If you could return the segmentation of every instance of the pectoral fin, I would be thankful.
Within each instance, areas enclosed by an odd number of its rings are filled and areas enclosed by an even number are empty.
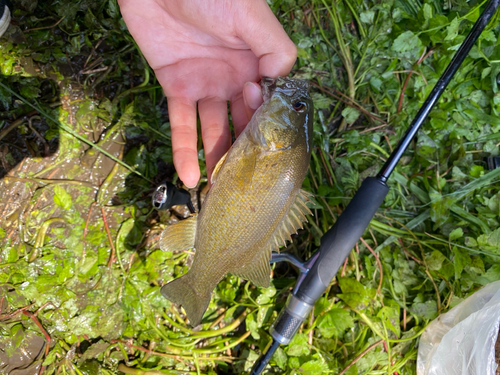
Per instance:
[[[243,159],[244,157],[244,162],[238,164],[237,168],[234,172],[234,180],[239,186],[237,187],[243,191],[248,187],[252,186],[252,182],[255,172],[257,164],[257,157],[256,152],[250,147],[241,155]]]
[[[161,235],[159,243],[160,247],[163,251],[178,251],[194,248],[196,231],[197,215],[193,215],[193,216],[171,225],[168,225],[164,230]]]

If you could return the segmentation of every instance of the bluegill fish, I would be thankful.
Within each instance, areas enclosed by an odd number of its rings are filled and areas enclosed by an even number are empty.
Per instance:
[[[307,81],[279,77],[275,80],[266,78],[261,81],[264,103],[257,110],[248,125],[216,167],[212,176],[212,185],[199,214],[167,227],[162,234],[159,246],[164,250],[174,251],[194,247],[196,251],[191,269],[184,275],[163,286],[161,290],[162,295],[172,302],[182,305],[192,326],[199,324],[210,302],[212,291],[223,277],[229,273],[250,281],[259,286],[269,287],[270,271],[269,261],[273,250],[277,250],[306,220],[305,215],[310,212],[306,205],[309,195],[300,189],[309,164],[312,138],[313,104],[308,93]]]

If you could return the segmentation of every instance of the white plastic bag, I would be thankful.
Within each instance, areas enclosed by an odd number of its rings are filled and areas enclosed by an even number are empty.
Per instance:
[[[496,281],[484,287],[446,313],[441,315],[429,324],[421,338],[419,346],[417,362],[417,375],[495,375],[497,366],[495,359],[495,345],[498,335],[500,319],[500,281]]]

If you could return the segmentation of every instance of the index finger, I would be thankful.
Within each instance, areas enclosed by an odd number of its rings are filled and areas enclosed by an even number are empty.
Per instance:
[[[183,98],[171,97],[167,99],[171,130],[172,146],[173,160],[175,168],[181,181],[189,188],[194,188],[197,184],[200,178],[200,171],[198,162],[197,141],[197,129],[196,102]]]
[[[238,36],[247,44],[259,59],[259,73],[261,77],[265,76],[275,78],[278,76],[287,76],[294,64],[297,57],[297,48],[273,13],[265,0],[255,0],[249,2],[245,11],[238,14],[240,18],[239,22],[235,22],[237,29]]]

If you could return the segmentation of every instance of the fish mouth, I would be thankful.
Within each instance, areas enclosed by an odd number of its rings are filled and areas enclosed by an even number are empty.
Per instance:
[[[269,100],[273,94],[278,92],[291,97],[297,95],[309,97],[308,93],[309,85],[308,81],[298,79],[283,77],[278,77],[275,79],[267,77],[263,77],[260,83],[263,97],[265,101]]]

